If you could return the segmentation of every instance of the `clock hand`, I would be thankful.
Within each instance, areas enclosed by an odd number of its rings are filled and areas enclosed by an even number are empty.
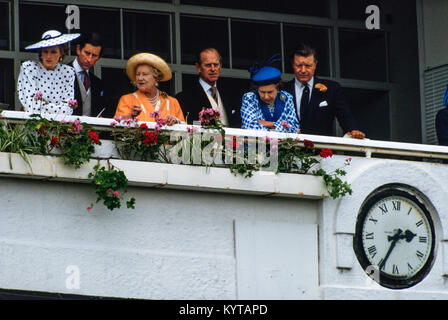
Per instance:
[[[395,234],[394,236],[388,236],[388,241],[392,241],[392,242],[388,251],[385,257],[380,264],[379,267],[380,271],[383,268],[386,263],[387,260],[395,246],[397,242],[400,238],[402,231],[401,229],[398,229]]]
[[[407,241],[408,243],[412,241],[413,239],[413,238],[417,236],[417,234],[415,234],[409,230],[406,230],[404,235],[400,236],[400,239],[406,239],[406,243]]]

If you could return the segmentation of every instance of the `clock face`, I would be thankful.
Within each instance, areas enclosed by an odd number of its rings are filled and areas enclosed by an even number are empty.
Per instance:
[[[371,265],[379,270],[379,283],[386,287],[399,289],[412,286],[421,281],[428,272],[432,264],[435,240],[434,227],[429,213],[426,208],[414,195],[401,190],[395,189],[381,192],[368,200],[362,209],[358,218],[354,242],[354,248],[362,267],[366,270]]]

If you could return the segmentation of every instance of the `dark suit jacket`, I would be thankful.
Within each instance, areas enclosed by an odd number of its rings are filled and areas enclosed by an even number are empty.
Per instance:
[[[329,89],[325,92],[320,92],[318,89],[314,88],[313,89],[306,119],[301,119],[297,114],[300,124],[301,133],[305,134],[322,135],[333,136],[333,123],[335,118],[337,118],[339,123],[344,131],[344,134],[357,128],[356,122],[344,98],[341,86],[337,82],[329,80],[319,79],[315,77],[314,80],[314,86],[318,83],[324,84]],[[284,90],[288,92],[294,96],[294,101],[296,113],[297,113],[295,86],[295,79],[284,83]],[[318,106],[323,102],[327,101],[328,106]]]
[[[443,109],[439,110],[436,116],[435,123],[438,140],[439,144],[442,145],[448,146],[448,108],[444,107]]]
[[[96,117],[100,113],[103,108],[107,108],[102,112],[101,117],[106,118],[113,118],[115,113],[115,106],[111,107],[109,104],[108,98],[104,89],[103,82],[102,80],[94,75],[93,72],[89,72],[91,83],[91,116]],[[75,81],[74,85],[75,91],[75,98],[78,103],[78,108],[74,110],[73,115],[81,115],[83,106],[82,103],[82,99],[77,77],[75,77]],[[73,66],[73,62],[69,65]]]
[[[199,82],[199,77],[192,88],[186,88],[181,92],[177,93],[176,98],[178,100],[184,115],[187,120],[188,124],[192,124],[195,121],[199,121],[199,112],[203,110],[203,108],[212,108],[212,107],[206,93],[200,83]],[[217,81],[217,87],[229,121],[229,127],[236,128],[241,128],[240,103],[240,97],[238,105],[232,102],[232,98],[227,94],[225,89]]]

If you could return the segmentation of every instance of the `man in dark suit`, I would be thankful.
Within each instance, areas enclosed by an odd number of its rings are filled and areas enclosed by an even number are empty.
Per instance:
[[[200,51],[197,57],[195,65],[199,76],[192,87],[182,89],[184,91],[177,93],[176,98],[179,102],[185,117],[189,124],[199,120],[199,113],[205,108],[212,108],[221,112],[221,121],[225,127],[241,128],[241,119],[239,110],[240,104],[237,110],[232,103],[232,99],[222,86],[219,85],[218,81],[222,67],[221,57],[218,51],[213,48],[207,48]]]
[[[106,118],[113,118],[115,112],[115,108],[111,108],[107,104],[105,93],[102,80],[94,75],[90,70],[102,56],[103,46],[101,38],[98,33],[87,33],[82,35],[79,42],[76,47],[77,57],[71,64],[75,69],[76,75],[74,87],[75,89],[75,98],[78,103],[78,107],[74,110],[73,115],[82,115],[94,117],[100,116]]]
[[[349,108],[345,102],[341,86],[337,82],[329,80],[319,79],[314,76],[317,65],[317,56],[315,50],[307,45],[301,44],[294,52],[291,61],[295,76],[295,79],[285,83],[284,90],[293,95],[297,114],[300,124],[301,133],[306,134],[322,135],[333,136],[333,123],[336,116],[339,123],[346,134],[352,137],[361,139],[365,138],[365,134],[357,129],[356,121],[352,115]]]

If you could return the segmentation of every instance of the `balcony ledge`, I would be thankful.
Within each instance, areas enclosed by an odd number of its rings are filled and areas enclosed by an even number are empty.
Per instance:
[[[181,165],[150,162],[131,161],[118,159],[111,159],[105,160],[93,159],[79,169],[75,169],[64,164],[60,157],[54,156],[30,155],[31,169],[19,154],[9,153],[0,153],[0,176],[41,180],[68,181],[76,183],[89,183],[88,174],[93,171],[93,167],[98,163],[106,167],[108,163],[120,170],[124,171],[130,186],[176,189],[223,193],[246,194],[270,197],[281,197],[314,199],[318,200],[327,197],[328,193],[324,185],[322,178],[310,175],[281,173],[277,174],[269,171],[263,171],[255,172],[251,179],[233,175],[228,168]],[[11,158],[12,169],[10,166]]]

